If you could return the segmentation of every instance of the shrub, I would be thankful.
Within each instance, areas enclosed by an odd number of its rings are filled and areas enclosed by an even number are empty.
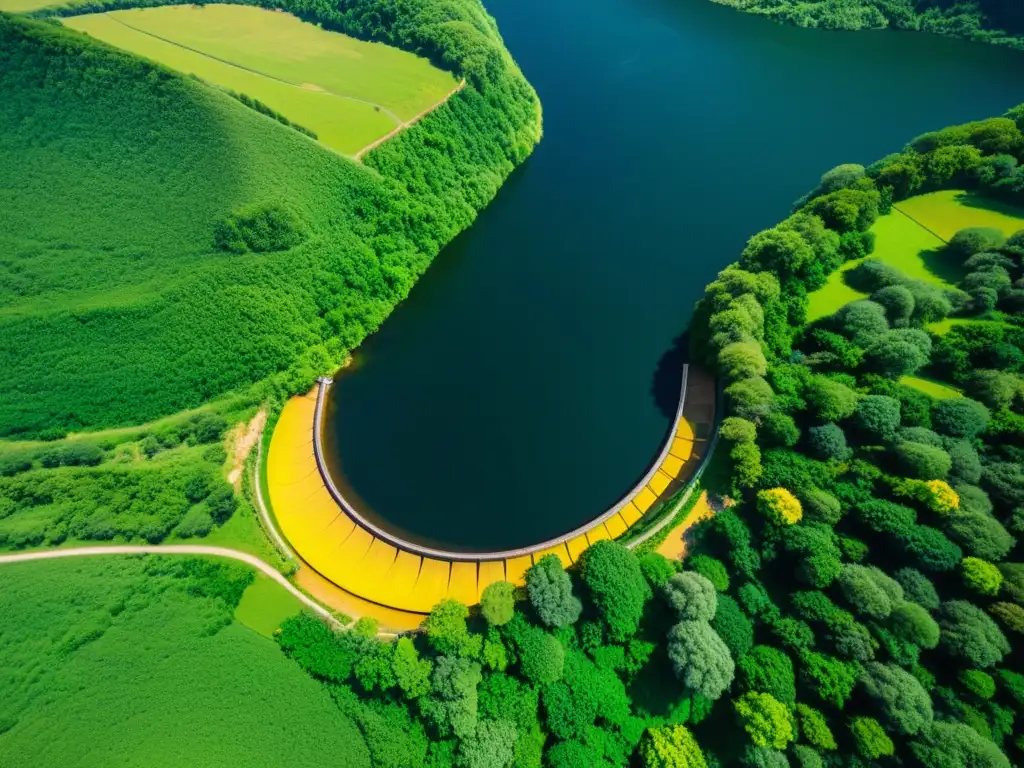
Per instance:
[[[800,495],[806,519],[812,522],[818,522],[832,526],[838,523],[842,516],[842,507],[839,501],[832,494],[812,486],[803,490]]]
[[[590,598],[608,627],[609,636],[613,641],[622,642],[635,634],[647,599],[651,594],[641,571],[636,555],[621,544],[605,539],[596,543],[584,552],[580,560],[580,574],[588,589]]]
[[[983,737],[972,728],[962,723],[944,722],[936,722],[910,745],[911,751],[920,763],[927,766],[942,766],[942,768],[1010,768],[1010,763],[994,743]]]
[[[734,381],[755,376],[764,376],[767,372],[767,362],[759,344],[755,342],[734,342],[726,346],[719,352],[717,360],[719,373],[728,381]]]
[[[1004,602],[1000,602],[992,605],[989,609],[989,613],[994,617],[1000,621],[1007,630],[1019,634],[1024,634],[1024,608],[1016,604]]]
[[[491,626],[500,626],[508,623],[513,618],[515,605],[514,586],[508,581],[497,581],[487,586],[482,592],[480,602],[481,613]]]
[[[734,677],[735,667],[728,648],[722,640],[706,622],[694,621],[684,621],[675,625],[670,631],[668,637],[668,655],[678,678],[690,692],[699,694],[710,700],[718,699],[730,685]]]
[[[933,711],[931,698],[914,676],[894,664],[882,664],[875,662],[868,662],[862,669],[860,681],[867,693],[874,699],[881,709],[884,722],[892,729],[903,735],[913,735],[930,725],[933,719]]]
[[[924,607],[914,602],[901,602],[894,607],[889,617],[889,626],[897,637],[920,648],[930,650],[937,647],[940,636],[939,626]],[[936,595],[936,606],[939,601]]]
[[[771,646],[757,645],[741,658],[737,665],[739,682],[743,690],[767,693],[784,703],[793,704],[796,697],[794,668],[791,660],[786,654]]]
[[[841,567],[840,559],[841,553],[838,547],[835,534],[829,526],[821,523],[807,523],[789,527],[784,530],[782,544],[786,552],[801,557],[796,568],[796,576],[802,581],[818,588],[823,588],[832,583],[839,574]]]
[[[937,401],[932,410],[932,421],[935,431],[956,438],[972,438],[984,431],[990,421],[990,413],[983,403],[965,397],[956,397]]]
[[[848,700],[857,681],[857,667],[834,657],[807,650],[801,655],[799,673],[800,682],[823,701],[830,704],[838,709],[842,709]]]
[[[914,527],[917,519],[916,512],[908,507],[883,500],[872,500],[855,505],[854,512],[859,521],[872,530],[881,533],[887,533],[902,537],[907,536]]]
[[[1019,604],[1024,604],[1024,564],[1020,563],[1002,563],[997,566],[1004,579],[1003,584],[1003,592],[1015,602]]]
[[[233,213],[220,222],[214,232],[214,243],[219,249],[241,254],[252,251],[258,253],[287,250],[300,244],[306,237],[305,229],[295,214],[289,209],[279,203],[268,203],[247,207]]]
[[[843,334],[864,348],[883,335],[889,330],[889,326],[884,307],[870,300],[858,300],[846,305],[836,313],[837,324]]]
[[[650,552],[639,557],[639,564],[642,572],[649,585],[653,588],[662,587],[677,571],[676,562],[669,559],[657,552]]]
[[[1024,465],[1019,463],[1001,462],[994,462],[986,467],[983,473],[982,480],[983,486],[991,495],[994,500],[1011,509],[1024,506]]]
[[[924,574],[912,568],[904,568],[897,571],[894,575],[896,580],[903,588],[905,598],[919,605],[929,611],[937,609],[940,604],[938,594],[933,584]]]
[[[921,525],[914,525],[906,535],[902,537],[904,546],[907,552],[916,558],[918,565],[925,570],[932,571],[949,571],[956,567],[962,557],[962,550],[938,530],[929,526]]]
[[[565,662],[565,650],[555,637],[535,627],[530,627],[526,631],[520,632],[516,644],[519,652],[520,666],[523,676],[533,684],[539,686],[547,685],[561,679]]]
[[[909,442],[900,442],[895,449],[895,453],[900,469],[910,477],[925,480],[943,479],[948,475],[952,463],[949,454],[940,448],[922,444]]]
[[[948,535],[963,547],[965,551],[982,560],[995,561],[1003,560],[1017,542],[996,519],[985,514],[975,513],[967,513],[951,516],[946,525]]]
[[[870,296],[871,300],[883,306],[889,323],[895,327],[905,326],[910,320],[914,312],[915,302],[913,294],[903,285],[891,285],[879,289]]]
[[[947,243],[946,249],[950,256],[962,262],[978,253],[996,251],[1006,240],[999,229],[976,227],[959,230]]]
[[[882,757],[893,755],[895,751],[895,746],[893,742],[886,734],[884,730],[877,720],[867,717],[856,717],[851,721],[850,730],[858,753],[869,760],[876,760]]]
[[[430,689],[430,678],[432,670],[432,663],[426,659],[421,659],[413,642],[410,638],[402,637],[395,642],[395,650],[391,661],[393,674],[397,684],[407,699],[415,699],[427,694]]]
[[[757,420],[763,418],[770,411],[774,398],[774,393],[769,383],[761,377],[751,377],[733,383],[726,388],[725,392],[732,412],[741,417],[751,420]]]
[[[900,425],[901,413],[899,401],[891,397],[879,395],[867,395],[858,402],[853,418],[854,424],[866,437],[883,442],[891,441],[895,436]]]
[[[717,605],[716,589],[710,580],[696,572],[685,571],[673,575],[662,589],[665,599],[677,614],[681,621],[710,621],[714,617]]]
[[[639,752],[644,768],[706,768],[707,764],[697,741],[687,729],[681,725],[670,725],[670,726],[650,728],[646,731],[639,745]]]
[[[822,421],[834,422],[842,420],[852,415],[856,407],[858,396],[856,392],[843,384],[822,376],[813,376],[805,388],[804,396],[809,410],[814,417]]]
[[[755,746],[772,748],[782,750],[795,738],[792,717],[787,707],[769,694],[751,691],[745,694],[733,703],[734,708],[744,729]]]
[[[718,606],[710,625],[721,638],[729,650],[733,658],[739,658],[750,650],[753,645],[754,632],[752,623],[733,598],[720,593],[717,597]]]
[[[469,634],[466,622],[469,612],[465,605],[455,600],[447,599],[435,605],[424,622],[424,627],[428,641],[438,653],[451,656],[474,655],[473,650],[474,644],[479,651],[480,638],[476,636],[474,641]]]
[[[876,571],[868,567],[851,564],[843,565],[838,581],[840,589],[847,600],[858,614],[872,618],[881,619],[888,617],[892,610],[893,601],[878,579]]]
[[[796,704],[796,713],[801,737],[818,750],[832,751],[837,749],[837,744],[825,718],[821,712],[805,704],[800,703]]]
[[[994,680],[991,675],[979,670],[962,670],[958,675],[959,680],[969,692],[978,697],[986,700],[990,699],[995,695],[996,689],[996,685]]]
[[[728,592],[730,581],[728,571],[721,561],[707,555],[700,554],[688,558],[684,564],[687,568],[702,576],[712,583],[718,592]]]
[[[941,632],[940,647],[951,655],[958,658],[974,668],[985,668],[995,666],[1010,649],[1009,643],[992,619],[973,604],[960,600],[954,600],[943,603],[940,607],[937,617]]]
[[[919,346],[894,336],[887,334],[877,338],[865,351],[864,361],[869,368],[883,375],[895,378],[915,373],[929,362],[928,356]]]
[[[45,450],[40,456],[40,462],[44,468],[53,468],[63,466],[95,466],[101,463],[104,457],[104,451],[98,445],[80,440],[74,440],[61,443]]]
[[[542,622],[551,627],[561,627],[568,626],[576,622],[582,610],[582,605],[572,592],[572,583],[570,577],[563,569],[560,559],[554,555],[546,555],[527,570],[525,577],[527,590],[531,604]]]
[[[812,456],[821,460],[833,460],[844,461],[852,455],[852,451],[849,449],[844,431],[836,424],[831,423],[820,426],[812,427],[808,430],[807,437],[808,449]]]
[[[778,525],[792,525],[800,521],[803,515],[802,506],[800,502],[791,492],[784,488],[773,488],[758,492],[757,498],[758,510],[768,519]]]
[[[982,467],[978,453],[970,443],[965,440],[952,441],[946,449],[950,455],[952,463],[950,473],[950,480],[955,484],[965,483],[970,484],[975,484],[980,480],[982,473]]]
[[[996,566],[984,560],[973,557],[966,557],[961,564],[963,581],[967,587],[973,591],[983,595],[993,596],[998,594],[1003,579],[1002,575]]]
[[[792,417],[780,411],[772,411],[765,418],[761,426],[761,436],[769,445],[788,447],[796,445],[800,438],[800,431]]]
[[[814,750],[804,745],[799,744],[792,746],[792,752],[793,756],[796,760],[798,768],[824,768],[824,762],[821,756]]]
[[[753,442],[757,436],[757,428],[754,423],[746,419],[739,417],[732,416],[723,420],[719,430],[720,438],[734,442],[740,443],[747,442]]]

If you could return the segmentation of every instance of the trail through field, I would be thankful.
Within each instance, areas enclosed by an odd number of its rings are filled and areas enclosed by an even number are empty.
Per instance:
[[[358,162],[368,152],[380,145],[394,136],[398,133],[410,127],[427,115],[445,103],[455,94],[465,87],[466,83],[464,78],[456,87],[437,102],[415,116],[408,121],[401,123],[394,129],[384,136],[376,140],[357,152],[354,157]]]
[[[342,628],[341,623],[328,611],[295,587],[285,577],[269,564],[250,554],[229,548],[201,545],[112,545],[108,546],[82,547],[0,555],[0,565],[13,563],[87,556],[152,554],[159,555],[193,555],[229,558],[245,563],[271,578],[284,588],[303,604],[336,628]]]
[[[329,90],[312,83],[297,83],[260,70],[254,69],[223,58],[218,57],[200,49],[194,48],[126,23],[112,14],[106,13],[106,17],[135,32],[156,39],[173,46],[235,68],[244,71],[302,90],[315,92],[342,99],[366,104],[387,115],[400,125],[396,130],[400,130],[403,126],[401,118],[388,108],[376,102]],[[418,120],[422,114],[412,119],[409,124]],[[433,105],[428,112],[438,105]]]

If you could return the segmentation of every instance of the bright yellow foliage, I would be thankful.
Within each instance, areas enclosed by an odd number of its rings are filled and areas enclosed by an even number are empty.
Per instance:
[[[955,490],[944,481],[940,480],[934,480],[924,483],[929,492],[929,497],[926,502],[931,510],[937,513],[945,515],[951,514],[959,510],[960,499]]]
[[[758,492],[758,508],[767,518],[780,525],[791,525],[800,521],[803,516],[802,506],[799,500],[788,490],[784,488],[774,488]]]

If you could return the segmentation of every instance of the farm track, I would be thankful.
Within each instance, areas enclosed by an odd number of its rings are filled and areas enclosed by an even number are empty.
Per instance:
[[[251,554],[230,548],[202,545],[110,545],[108,546],[80,547],[0,555],[0,565],[15,563],[88,556],[131,555],[147,554],[158,555],[187,555],[220,557],[243,562],[269,577],[286,589],[305,606],[313,611],[336,629],[342,628],[342,624],[327,610],[298,589],[271,565]]]

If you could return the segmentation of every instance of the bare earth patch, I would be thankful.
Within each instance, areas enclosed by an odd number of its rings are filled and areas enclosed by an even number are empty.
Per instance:
[[[266,422],[266,409],[261,409],[248,424],[240,423],[233,429],[229,436],[230,470],[227,479],[238,492],[240,488],[243,466],[251,451],[258,441]]]

